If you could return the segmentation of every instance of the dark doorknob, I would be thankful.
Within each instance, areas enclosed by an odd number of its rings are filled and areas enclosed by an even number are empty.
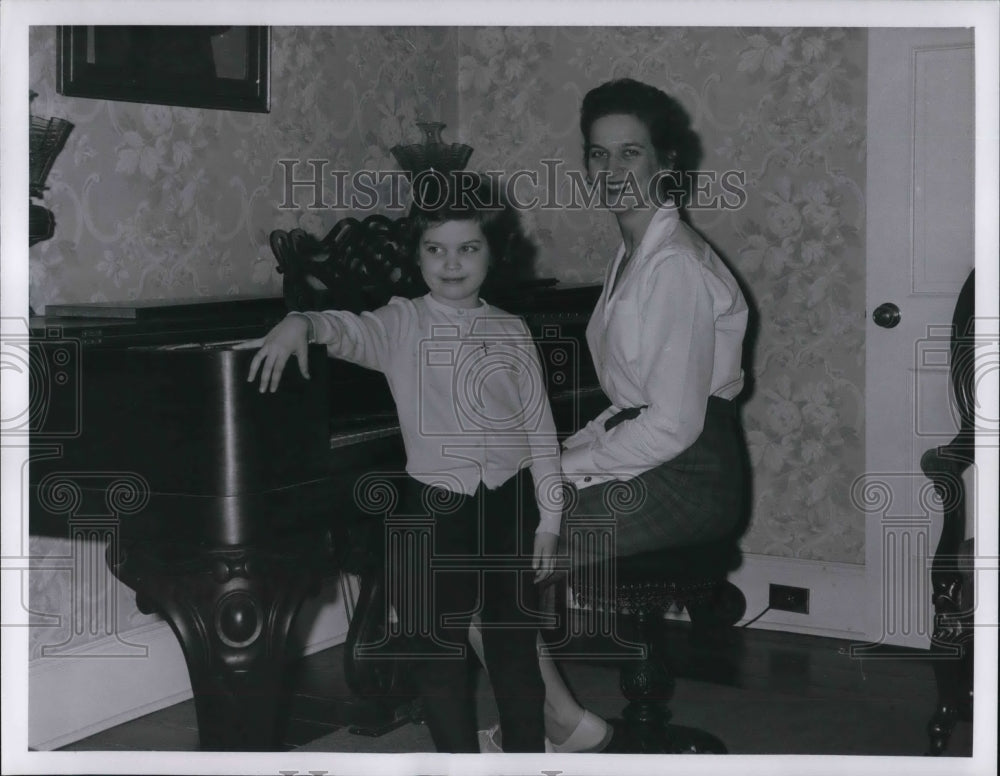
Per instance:
[[[889,302],[878,305],[873,312],[873,319],[876,325],[885,328],[894,328],[900,321],[901,315],[898,306]]]

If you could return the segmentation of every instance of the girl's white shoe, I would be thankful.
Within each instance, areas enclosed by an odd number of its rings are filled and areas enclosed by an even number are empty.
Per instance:
[[[479,730],[478,735],[479,745],[481,753],[502,753],[503,751],[496,739],[499,734],[499,723],[486,730]]]
[[[613,734],[613,728],[605,721],[586,709],[582,718],[570,736],[561,744],[555,744],[545,737],[545,753],[594,753],[602,751],[609,744]],[[497,724],[488,729],[478,731],[480,753],[502,753],[503,749],[498,742],[500,726]]]
[[[609,744],[613,734],[613,728],[605,721],[589,711],[585,710],[582,718],[570,736],[561,744],[554,744],[546,736],[545,745],[546,753],[592,753],[602,751]]]

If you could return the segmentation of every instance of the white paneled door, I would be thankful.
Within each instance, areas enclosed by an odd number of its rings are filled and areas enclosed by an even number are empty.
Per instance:
[[[940,531],[940,512],[918,462],[926,449],[949,442],[958,428],[949,395],[948,346],[951,319],[958,292],[974,264],[974,205],[975,143],[973,31],[961,29],[873,29],[869,31],[867,223],[866,388],[866,475],[855,487],[855,498],[866,516],[867,634],[872,643],[928,648],[932,626],[929,565]]]

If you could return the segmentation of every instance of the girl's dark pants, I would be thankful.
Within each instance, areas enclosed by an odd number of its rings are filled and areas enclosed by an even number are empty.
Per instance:
[[[504,752],[544,752],[544,687],[539,669],[536,642],[540,618],[531,562],[538,515],[531,474],[525,469],[494,491],[481,485],[474,496],[463,496],[409,479],[402,509],[395,514],[430,516],[433,521],[431,551],[420,553],[418,541],[404,550],[404,562],[396,566],[402,576],[400,589],[410,592],[404,601],[394,601],[402,622],[420,621],[408,608],[426,606],[429,633],[417,628],[404,629],[405,644],[411,656],[412,677],[423,700],[428,727],[438,752],[479,752],[472,680],[466,661],[470,615],[480,613],[485,659],[499,713]],[[413,591],[427,591],[414,597]]]

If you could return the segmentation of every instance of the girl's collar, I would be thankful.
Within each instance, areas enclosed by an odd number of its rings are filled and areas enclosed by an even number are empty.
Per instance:
[[[429,307],[450,317],[465,318],[470,318],[477,317],[486,313],[489,307],[488,303],[480,298],[479,305],[473,308],[457,308],[443,303],[437,300],[429,293],[424,296],[424,298]]]

